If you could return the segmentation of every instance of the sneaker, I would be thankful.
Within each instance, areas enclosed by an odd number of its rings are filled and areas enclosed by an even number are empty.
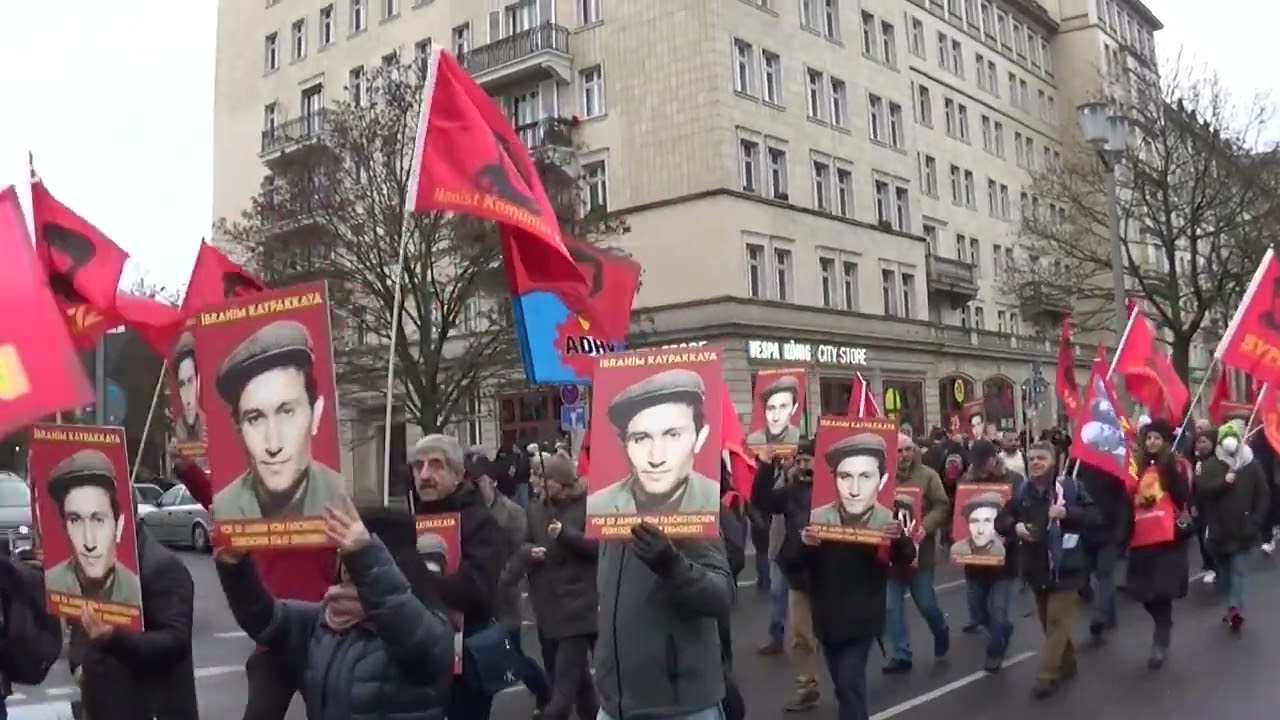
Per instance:
[[[1105,634],[1108,627],[1103,623],[1095,621],[1089,624],[1089,633],[1092,645],[1096,647],[1105,644]]]
[[[1207,570],[1204,574],[1202,578],[1203,583],[1207,585],[1211,585],[1215,583],[1217,578],[1216,572],[1212,570]]]
[[[1036,700],[1043,700],[1048,698],[1054,694],[1058,689],[1058,681],[1052,680],[1040,679],[1034,685],[1031,692],[1032,698]]]
[[[981,632],[986,628],[980,623],[972,623],[972,622],[963,626],[961,630],[963,634],[977,634]]]
[[[888,675],[902,674],[909,673],[912,668],[912,661],[907,659],[895,658],[882,667],[882,673]]]
[[[776,640],[772,640],[756,648],[756,654],[762,656],[771,656],[780,655],[783,651],[783,642]]]
[[[1003,658],[997,657],[992,657],[988,656],[984,662],[984,670],[989,673],[996,673],[1000,672],[1003,666]]]
[[[1261,549],[1265,554],[1270,555],[1274,552],[1275,548],[1275,542],[1269,541],[1261,545]]]
[[[1167,649],[1158,645],[1153,645],[1147,663],[1147,667],[1152,670],[1159,670],[1163,668],[1167,660]]]
[[[946,658],[950,648],[950,631],[948,627],[940,636],[935,637],[934,650],[934,657],[938,659]]]
[[[808,679],[797,687],[790,702],[783,708],[787,712],[805,712],[814,709],[819,703],[821,696],[815,679]]]

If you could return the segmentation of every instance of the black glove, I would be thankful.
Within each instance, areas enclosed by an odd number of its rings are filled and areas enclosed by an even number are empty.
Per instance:
[[[643,522],[634,526],[631,531],[633,539],[632,547],[635,554],[658,577],[667,577],[672,573],[681,557],[679,552],[661,529],[647,522]]]

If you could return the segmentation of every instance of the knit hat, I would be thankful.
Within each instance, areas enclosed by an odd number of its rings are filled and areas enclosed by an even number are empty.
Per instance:
[[[1240,435],[1239,431],[1234,424],[1229,422],[1219,426],[1217,433],[1217,440],[1219,443],[1230,436],[1240,440]]]
[[[1147,434],[1154,433],[1158,434],[1164,439],[1166,443],[1172,443],[1175,432],[1174,426],[1166,420],[1160,419],[1151,421],[1144,425],[1140,426],[1141,437],[1145,437]]]

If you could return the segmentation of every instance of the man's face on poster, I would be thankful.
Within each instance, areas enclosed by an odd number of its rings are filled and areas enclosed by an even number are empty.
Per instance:
[[[323,399],[318,397],[313,408],[307,392],[306,374],[297,367],[280,367],[268,370],[252,378],[241,393],[237,421],[241,436],[253,470],[269,492],[286,492],[307,469],[312,459],[312,437],[317,430],[323,407]]]
[[[877,458],[867,455],[855,455],[843,459],[837,466],[834,471],[838,502],[845,513],[855,516],[863,515],[870,511],[876,502],[882,478],[880,464]]]
[[[183,420],[188,427],[195,427],[199,410],[199,378],[194,357],[186,357],[178,364],[176,378]]]
[[[692,471],[696,454],[708,436],[709,427],[705,425],[700,429],[696,426],[693,406],[683,402],[669,402],[653,406],[639,412],[628,422],[623,438],[625,451],[634,474],[645,493],[652,495],[665,495],[671,493]]]
[[[764,402],[764,415],[768,434],[775,436],[782,435],[791,424],[792,418],[797,408],[796,399],[793,393],[789,391],[780,391],[772,394]]]
[[[116,560],[116,548],[123,529],[123,518],[117,517],[113,510],[110,494],[101,487],[87,485],[74,488],[68,493],[63,504],[63,519],[75,563],[84,577],[96,581],[105,579],[114,567]]]
[[[995,539],[994,523],[998,512],[996,508],[988,507],[980,507],[971,512],[968,519],[971,545],[975,547],[988,547]]]

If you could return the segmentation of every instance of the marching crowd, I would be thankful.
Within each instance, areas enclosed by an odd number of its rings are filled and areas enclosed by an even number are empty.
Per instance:
[[[755,546],[761,587],[769,588],[769,626],[759,654],[783,656],[796,675],[795,694],[777,707],[752,707],[752,717],[813,710],[820,702],[819,675],[826,672],[842,720],[868,719],[867,675],[873,646],[883,641],[886,674],[910,673],[916,660],[906,618],[908,594],[931,632],[933,657],[946,657],[954,639],[932,584],[937,563],[946,561],[957,483],[1008,484],[1010,492],[989,517],[1006,551],[1002,565],[965,567],[968,613],[960,632],[985,638],[986,672],[1001,671],[1013,632],[1009,604],[1020,586],[1031,592],[1043,632],[1033,698],[1049,698],[1078,673],[1077,630],[1087,630],[1087,642],[1101,646],[1115,628],[1118,587],[1139,602],[1151,619],[1150,669],[1163,668],[1174,644],[1173,603],[1189,593],[1188,541],[1199,543],[1205,576],[1223,594],[1223,624],[1231,633],[1244,631],[1248,580],[1242,558],[1258,546],[1269,554],[1280,517],[1274,453],[1265,441],[1251,442],[1236,422],[1216,428],[1201,420],[1182,433],[1165,421],[1140,421],[1133,456],[1143,482],[1130,483],[1067,459],[1068,438],[1056,430],[1036,440],[1013,434],[978,440],[941,433],[898,440],[897,485],[921,489],[920,534],[891,521],[882,546],[821,541],[809,528],[814,457],[808,440],[793,457],[759,460],[749,499],[737,496],[727,464],[722,471],[721,537],[717,540],[673,540],[647,522],[633,527],[629,543],[600,543],[586,538],[586,493],[567,449],[509,448],[492,460],[444,435],[427,435],[412,448],[406,485],[409,509],[355,507],[346,498],[325,508],[324,532],[339,550],[215,552],[215,566],[236,622],[259,647],[246,661],[245,720],[281,720],[298,694],[310,719],[486,720],[496,693],[517,680],[533,694],[538,719],[557,720],[738,720],[748,714],[732,676],[730,610],[749,542]],[[66,652],[60,622],[45,612],[41,572],[11,559],[0,562],[0,675],[7,695],[10,683],[39,684],[57,658],[65,655],[81,688],[80,716],[94,720],[192,720],[199,716],[191,654],[193,582],[183,563],[138,527],[144,632],[107,626],[88,612],[70,627]],[[458,513],[461,539],[456,569],[426,560],[415,529],[414,514]],[[1177,512],[1166,537],[1134,532],[1135,522],[1160,502]],[[531,660],[521,646],[521,592],[527,586],[542,657]],[[182,462],[177,473],[198,501],[212,503],[208,476],[194,464]]]

